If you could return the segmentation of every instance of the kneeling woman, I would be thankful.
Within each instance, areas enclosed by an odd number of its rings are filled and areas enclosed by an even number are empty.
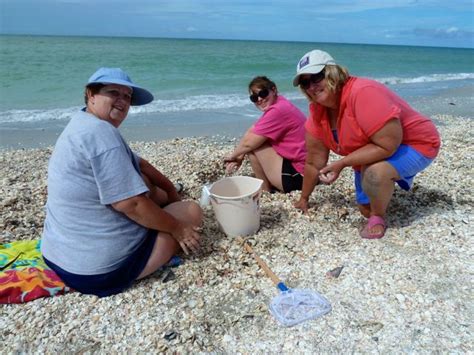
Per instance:
[[[306,212],[309,206],[308,200],[316,185],[320,182],[331,184],[337,179],[344,168],[353,166],[356,198],[361,213],[369,220],[360,233],[361,237],[369,239],[378,239],[384,236],[386,228],[385,215],[394,191],[395,181],[402,189],[409,190],[416,175],[430,165],[438,153],[440,146],[440,138],[435,126],[431,120],[416,111],[406,102],[387,87],[373,80],[349,75],[348,70],[337,64],[329,54],[320,50],[314,50],[305,54],[297,64],[297,72],[293,82],[294,86],[299,86],[310,102],[310,115],[306,124],[308,133],[307,138],[308,157],[306,161],[304,184],[300,199],[294,206]],[[344,158],[331,162],[328,161],[330,150]]]
[[[304,126],[306,119],[303,113],[283,96],[278,94],[277,88],[274,82],[264,76],[254,77],[248,87],[250,95],[250,99],[264,114],[247,131],[233,152],[224,158],[226,169],[228,173],[238,169],[246,155],[249,157],[254,174],[264,181],[263,188],[267,192],[276,189],[283,192],[290,192],[294,190],[301,190],[306,155],[305,140],[305,130]]]

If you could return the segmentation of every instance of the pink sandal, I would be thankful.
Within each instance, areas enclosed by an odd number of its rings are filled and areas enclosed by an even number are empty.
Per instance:
[[[363,238],[368,239],[379,239],[383,237],[385,233],[387,227],[385,221],[382,217],[373,215],[374,216],[370,216],[366,225],[360,232],[360,236]],[[370,233],[370,229],[377,225],[382,225],[383,227],[383,231],[379,233],[372,234]]]

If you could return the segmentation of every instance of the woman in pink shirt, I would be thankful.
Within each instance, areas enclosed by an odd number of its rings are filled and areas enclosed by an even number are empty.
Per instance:
[[[301,190],[306,155],[305,140],[305,115],[295,106],[283,96],[278,94],[277,88],[274,82],[264,76],[257,76],[250,82],[248,88],[251,100],[259,110],[264,112],[255,124],[250,127],[232,153],[224,158],[227,172],[232,172],[239,168],[244,158],[248,156],[255,176],[264,181],[263,186],[264,191],[271,191],[275,189],[285,192],[290,192],[294,190]]]
[[[344,167],[352,166],[355,172],[356,199],[362,214],[369,219],[361,233],[362,238],[374,239],[383,237],[386,229],[385,214],[394,190],[394,182],[407,191],[411,186],[415,175],[427,167],[437,155],[440,147],[439,135],[432,121],[414,110],[402,99],[382,84],[372,80],[350,76],[346,69],[338,65],[328,53],[318,50],[313,50],[302,57],[297,66],[297,73],[293,81],[293,86],[299,86],[310,102],[310,116],[306,124],[306,143],[308,154],[304,171],[304,181],[300,199],[294,205],[307,213],[309,196],[319,182],[330,184],[336,180]],[[328,164],[329,150],[344,157]]]

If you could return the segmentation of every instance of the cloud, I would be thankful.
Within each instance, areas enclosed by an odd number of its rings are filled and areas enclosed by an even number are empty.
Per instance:
[[[202,0],[198,1],[190,0],[136,0],[131,7],[127,0],[114,0],[120,2],[125,2],[128,11],[136,14],[161,16],[186,15],[191,14],[198,17],[205,16],[218,16],[229,17],[235,19],[236,16],[254,16],[258,14],[265,16],[274,11],[286,13],[294,13],[299,11],[304,8],[306,13],[310,13],[314,15],[330,14],[354,13],[374,10],[400,8],[415,6],[421,6],[425,3],[431,3],[434,1],[426,0],[419,1],[413,0],[394,0],[390,1],[370,0],[333,0],[329,2],[326,0],[314,0],[309,4],[307,0],[294,0],[290,2],[287,0],[259,0],[259,6],[256,8],[254,0],[249,0],[223,1],[216,4],[215,0]],[[85,3],[95,3],[97,0],[54,0],[63,2],[78,1]],[[111,0],[103,0],[98,4],[106,2]]]
[[[430,37],[431,38],[454,39],[454,38],[459,39],[470,39],[474,38],[474,31],[460,29],[453,26],[454,27],[444,28],[431,29],[425,28],[416,28],[411,32],[418,36]]]
[[[473,6],[472,0],[457,0],[453,1],[439,0],[417,0],[412,3],[419,6],[422,7],[445,8],[448,8],[452,10],[461,11],[465,11],[472,12]]]
[[[447,29],[444,31],[448,34],[457,33],[459,33],[459,29],[456,27],[452,27]]]
[[[330,0],[258,0],[258,7],[254,0],[111,0],[0,0],[0,33],[100,35],[119,35],[161,37],[212,38],[335,42],[440,45],[474,47],[473,14],[472,0]],[[104,21],[103,13],[107,13],[107,21]]]
[[[339,13],[356,12],[360,12],[372,10],[377,10],[391,8],[397,8],[410,6],[415,4],[417,1],[409,0],[386,1],[374,0],[355,1],[351,0],[334,0],[330,2],[325,1],[321,1],[321,3],[318,7],[318,12],[329,13]]]

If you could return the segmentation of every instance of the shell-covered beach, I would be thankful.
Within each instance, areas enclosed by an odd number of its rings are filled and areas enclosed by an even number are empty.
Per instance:
[[[361,240],[358,232],[364,221],[355,204],[351,169],[346,169],[333,186],[318,186],[310,201],[313,208],[306,217],[291,206],[299,194],[263,194],[261,198],[261,229],[248,239],[254,250],[289,287],[313,290],[323,295],[332,304],[332,311],[324,316],[289,328],[281,326],[268,311],[269,303],[279,292],[238,240],[226,236],[220,231],[211,206],[204,208],[203,247],[199,254],[184,258],[182,266],[161,271],[139,282],[122,294],[104,298],[75,293],[40,299],[24,304],[0,306],[0,342],[4,353],[309,353],[469,353],[473,351],[473,241],[473,187],[474,121],[470,118],[436,115],[434,119],[442,137],[442,150],[434,163],[418,176],[412,191],[406,192],[397,188],[388,212],[386,236],[380,240]],[[1,243],[40,238],[43,224],[46,189],[47,164],[52,147],[37,149],[5,150],[0,152],[0,171]],[[235,139],[216,137],[175,139],[157,142],[133,142],[131,147],[172,179],[184,183],[184,198],[199,200],[203,184],[223,178],[222,158],[236,143]],[[326,272],[343,266],[339,277],[329,277]],[[251,173],[247,164],[241,171],[242,176]]]

